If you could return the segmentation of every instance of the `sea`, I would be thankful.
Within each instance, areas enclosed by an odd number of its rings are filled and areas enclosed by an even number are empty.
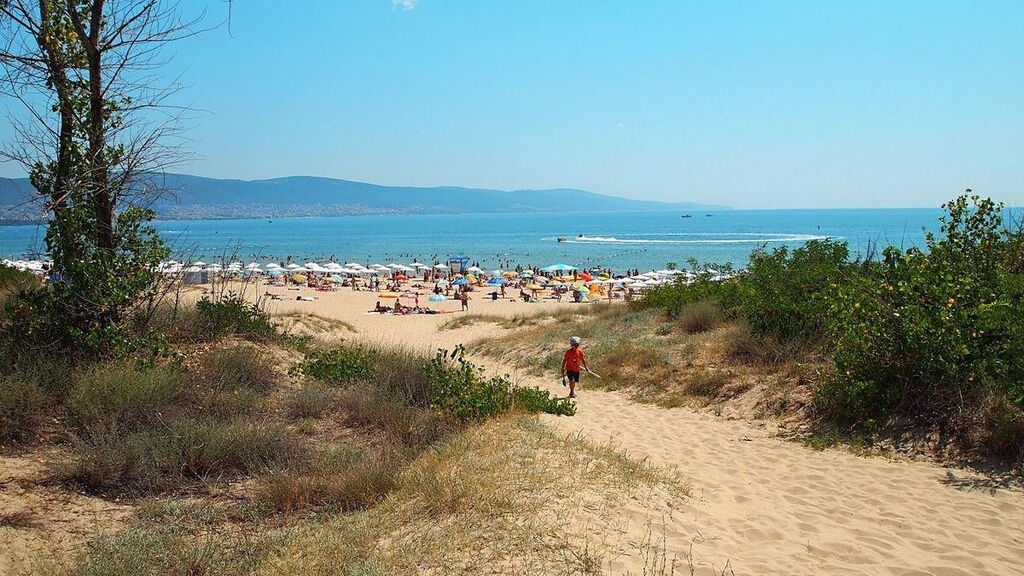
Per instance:
[[[584,269],[601,266],[617,270],[636,268],[642,270],[661,269],[673,263],[682,268],[692,261],[744,268],[753,250],[800,246],[809,240],[826,238],[848,242],[853,257],[880,254],[883,247],[924,247],[926,231],[939,232],[941,209],[846,209],[842,210],[739,210],[591,213],[409,214],[273,219],[158,221],[153,224],[179,261],[306,262],[376,263],[445,262],[452,256],[464,256],[483,268],[542,267],[561,262]],[[0,257],[15,259],[24,254],[43,250],[44,225],[0,226]]]

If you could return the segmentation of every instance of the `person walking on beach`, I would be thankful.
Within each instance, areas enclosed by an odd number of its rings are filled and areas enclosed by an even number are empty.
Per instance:
[[[569,393],[568,398],[576,398],[575,389],[579,381],[581,368],[590,371],[585,359],[585,355],[581,347],[581,340],[578,336],[574,336],[569,339],[570,348],[564,353],[562,365],[563,379],[563,385],[568,379]]]
[[[468,291],[462,290],[459,296],[461,303],[461,307],[462,311],[468,311],[468,302],[469,298]]]

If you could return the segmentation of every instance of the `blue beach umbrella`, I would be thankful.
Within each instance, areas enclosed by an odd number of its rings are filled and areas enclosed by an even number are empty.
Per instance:
[[[458,278],[451,284],[456,285],[465,285],[470,283],[464,278]]]
[[[491,285],[503,285],[506,283],[504,279],[499,277],[489,279],[488,284]]]

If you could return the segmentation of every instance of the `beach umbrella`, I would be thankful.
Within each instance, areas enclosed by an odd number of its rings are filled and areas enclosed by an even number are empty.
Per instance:
[[[525,288],[536,291],[544,289],[542,288],[544,287],[536,283],[532,283],[528,285]]]
[[[434,265],[433,268],[439,270],[446,270],[450,267],[441,263]]]
[[[202,267],[206,266],[206,263],[202,261],[197,261],[190,264],[193,266],[197,266]]]
[[[394,280],[404,281],[409,279],[407,275],[401,274],[399,274],[394,277],[396,279]]]
[[[424,268],[428,268],[429,266],[417,261],[413,261],[410,265],[415,268],[418,269]]]
[[[470,284],[469,283],[469,281],[464,278],[457,278],[457,279],[453,281],[453,285],[460,285],[458,286]]]
[[[503,285],[506,283],[505,280],[499,277],[491,278],[488,282],[489,285]]]
[[[578,292],[582,294],[587,295],[591,293],[591,292],[586,286],[582,285],[574,287],[574,291]]]
[[[271,262],[273,263],[268,263],[265,268],[272,269],[280,269],[281,267],[279,264],[275,263]]]
[[[523,278],[530,278],[534,276],[533,272],[529,270],[525,270],[518,275]]]
[[[443,280],[439,280],[435,283],[435,287],[440,288],[446,288],[449,286],[449,282],[446,280],[441,279]]]
[[[280,276],[284,274],[284,272],[279,268],[268,268],[267,273],[269,276],[274,277]]]
[[[584,273],[579,275],[579,278],[585,281],[594,280],[593,276],[588,273]]]
[[[477,277],[475,275],[471,274],[465,277],[466,280],[471,283],[475,283],[477,281]]]
[[[499,277],[503,275],[503,271],[500,269],[496,269],[489,272],[489,275],[493,277]]]
[[[339,283],[339,284],[344,282],[344,279],[340,276],[336,274],[331,274],[331,278],[335,283]]]
[[[428,299],[429,301],[434,302],[442,302],[446,300],[446,297],[442,294],[431,294]]]
[[[518,274],[514,271],[507,271],[503,273],[503,276],[509,277],[513,277],[517,275]]]
[[[471,266],[466,269],[467,272],[474,273],[480,273],[484,271],[480,268],[476,266]]]

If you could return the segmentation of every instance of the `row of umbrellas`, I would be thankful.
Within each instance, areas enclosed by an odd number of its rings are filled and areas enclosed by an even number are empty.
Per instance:
[[[45,271],[50,263],[37,260],[18,260],[14,261],[6,259],[3,259],[0,263],[3,267],[12,268],[25,272],[41,272]]]

